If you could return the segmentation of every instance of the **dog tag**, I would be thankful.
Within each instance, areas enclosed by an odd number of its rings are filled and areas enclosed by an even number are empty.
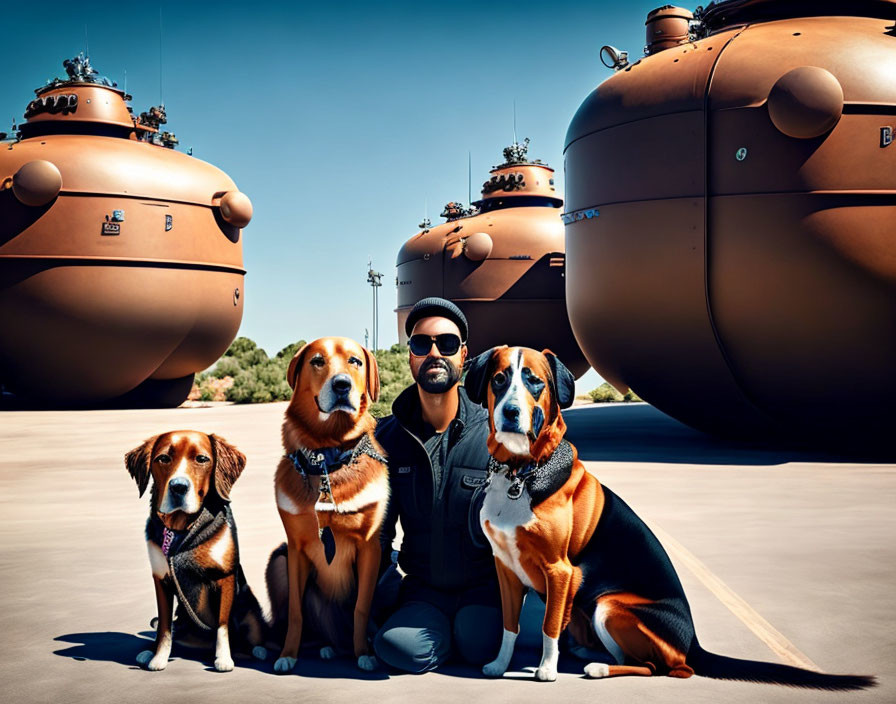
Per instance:
[[[515,500],[519,499],[523,492],[523,481],[518,477],[514,477],[507,491],[507,494],[510,499]]]
[[[329,526],[319,529],[319,537],[323,545],[325,557],[328,564],[331,564],[335,556],[336,548],[335,539]]]

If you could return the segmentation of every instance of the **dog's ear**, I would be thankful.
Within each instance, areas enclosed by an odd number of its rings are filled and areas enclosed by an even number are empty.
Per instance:
[[[294,391],[298,373],[303,361],[305,353],[308,348],[308,344],[306,342],[295,354],[289,364],[287,372],[287,381],[291,389]]]
[[[150,464],[155,443],[159,436],[158,435],[150,438],[136,448],[125,454],[125,464],[131,476],[137,484],[140,498],[144,495],[151,475]]]
[[[235,447],[213,433],[209,438],[211,442],[214,454],[214,487],[219,496],[226,501],[230,500],[229,494],[232,487],[246,466],[246,456]]]
[[[365,355],[367,395],[371,402],[375,402],[379,399],[380,383],[378,365],[375,355],[367,349],[362,347]]]
[[[571,406],[575,397],[575,379],[572,373],[568,369],[557,357],[553,352],[545,348],[542,352],[546,358],[550,367],[554,383],[554,390],[556,401],[561,409],[565,409]]]
[[[494,347],[465,362],[466,375],[464,381],[464,387],[470,400],[484,407],[488,406],[487,395],[488,383],[492,360],[497,351],[504,348]]]

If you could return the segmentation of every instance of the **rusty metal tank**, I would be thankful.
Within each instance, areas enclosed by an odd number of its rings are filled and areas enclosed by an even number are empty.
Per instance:
[[[0,383],[20,397],[54,405],[91,405],[115,400],[126,405],[177,405],[186,398],[195,372],[211,365],[226,349],[239,328],[244,302],[241,233],[253,214],[250,201],[220,169],[176,150],[174,135],[160,130],[166,119],[163,105],[135,117],[128,104],[130,97],[91,67],[87,58],[80,56],[64,63],[68,78],[55,80],[36,90],[17,134],[0,143]]]
[[[896,4],[891,0],[849,2],[736,0],[712,3],[694,17],[685,9],[666,6],[648,16],[646,56],[630,64],[623,53],[606,46],[600,55],[617,70],[585,99],[569,125],[565,150],[566,190],[567,299],[573,328],[591,365],[617,386],[628,386],[660,409],[697,428],[727,434],[855,434],[891,438],[896,412],[896,150],[891,143],[896,116]]]
[[[469,352],[474,355],[495,345],[507,344],[552,349],[578,377],[589,368],[574,338],[565,309],[564,279],[565,265],[563,224],[559,214],[563,203],[554,186],[553,169],[537,160],[527,160],[528,139],[504,149],[504,162],[491,170],[489,179],[483,184],[480,200],[467,209],[455,201],[447,204],[442,215],[447,221],[434,227],[424,220],[421,231],[402,246],[397,259],[398,332],[401,342],[406,342],[404,323],[413,304],[426,296],[440,296],[451,300],[462,309],[469,322]]]

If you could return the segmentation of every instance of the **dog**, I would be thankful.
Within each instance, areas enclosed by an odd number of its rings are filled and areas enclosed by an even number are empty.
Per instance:
[[[366,348],[347,338],[330,337],[309,342],[296,353],[288,367],[287,380],[293,392],[282,426],[284,454],[277,468],[274,481],[277,506],[288,540],[271,555],[266,576],[274,630],[286,631],[281,653],[274,666],[275,673],[286,673],[295,667],[304,629],[312,625],[327,644],[320,652],[325,659],[351,648],[360,669],[370,671],[376,667],[376,658],[368,652],[369,614],[381,556],[379,535],[389,496],[388,474],[384,452],[372,435],[376,423],[368,408],[379,396],[379,375],[375,357]],[[349,644],[341,642],[346,631],[352,636]],[[350,619],[346,612],[354,604]]]
[[[148,670],[157,671],[166,668],[172,645],[172,617],[174,597],[178,599],[176,630],[179,641],[183,631],[215,636],[215,670],[230,671],[234,668],[230,642],[232,635],[240,639],[238,644],[252,647],[254,656],[263,658],[266,623],[257,600],[251,592],[240,567],[236,525],[229,505],[231,488],[245,467],[246,458],[240,451],[217,436],[194,431],[174,431],[152,437],[125,455],[125,464],[142,498],[152,478],[151,508],[146,527],[146,538],[158,609],[155,649],[141,652],[136,660]]]
[[[824,674],[783,665],[730,658],[704,651],[697,640],[689,605],[677,574],[661,544],[638,516],[617,496],[590,474],[579,460],[575,447],[565,439],[566,426],[560,410],[573,404],[575,379],[550,350],[498,347],[471,359],[464,384],[470,398],[489,409],[490,434],[487,441],[491,459],[480,522],[494,552],[502,602],[504,637],[497,658],[483,667],[483,674],[496,678],[506,671],[513,652],[525,588],[532,587],[546,599],[542,658],[534,677],[540,681],[556,680],[559,636],[566,627],[581,647],[604,647],[606,662],[591,662],[584,669],[590,678],[662,674],[683,679],[695,674],[716,678],[767,682],[812,688],[846,690],[873,686],[874,677]]]

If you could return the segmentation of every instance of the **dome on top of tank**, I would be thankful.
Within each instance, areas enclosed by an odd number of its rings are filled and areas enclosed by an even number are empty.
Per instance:
[[[472,204],[485,211],[491,209],[496,203],[490,202],[499,199],[508,207],[516,205],[524,205],[523,199],[530,201],[534,198],[538,200],[537,204],[558,207],[562,206],[563,200],[558,195],[555,188],[552,168],[538,160],[529,161],[527,157],[529,138],[525,138],[523,143],[515,142],[503,150],[504,162],[492,168],[490,178],[483,183],[481,192],[482,198]],[[519,203],[509,203],[506,198],[521,199]]]
[[[154,106],[137,116],[133,115],[129,102],[132,98],[118,87],[117,83],[102,75],[90,64],[89,56],[79,53],[76,57],[62,61],[68,78],[55,78],[35,90],[36,98],[29,103],[24,114],[26,122],[20,126],[22,138],[54,134],[90,134],[128,138],[136,135],[137,139],[170,148],[179,143],[173,133],[161,131],[161,126],[168,123],[164,105]]]

